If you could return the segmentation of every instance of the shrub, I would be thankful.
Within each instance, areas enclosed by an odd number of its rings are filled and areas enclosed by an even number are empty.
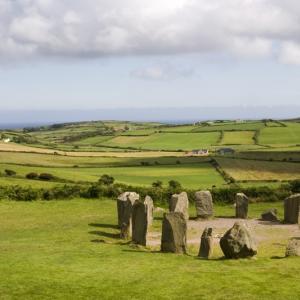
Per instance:
[[[15,176],[16,174],[16,172],[12,170],[8,169],[5,169],[5,174],[8,176]]]
[[[54,179],[55,177],[51,174],[47,173],[43,173],[39,175],[39,179],[42,180],[49,181]]]
[[[30,180],[37,179],[38,178],[38,174],[34,172],[30,172],[32,173],[28,173],[26,176],[27,179],[32,179]]]
[[[99,183],[105,185],[112,185],[114,183],[115,179],[113,177],[106,174],[104,174],[104,176],[103,174],[99,180]]]
[[[158,180],[154,182],[153,181],[152,186],[154,188],[162,188],[163,182],[159,180]]]
[[[290,182],[291,191],[294,193],[300,193],[300,180],[295,180]]]

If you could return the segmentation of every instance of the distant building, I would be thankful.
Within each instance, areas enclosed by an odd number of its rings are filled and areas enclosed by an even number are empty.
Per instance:
[[[192,150],[192,151],[187,153],[188,155],[193,156],[205,156],[209,155],[209,150],[207,149],[194,149],[196,150]]]
[[[222,155],[231,155],[235,153],[235,150],[231,148],[221,148],[217,150],[217,154]]]
[[[11,141],[10,138],[4,138],[3,141],[5,143],[9,143]]]

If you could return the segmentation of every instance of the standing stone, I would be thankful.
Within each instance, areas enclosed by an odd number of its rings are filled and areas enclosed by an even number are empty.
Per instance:
[[[201,239],[200,247],[198,256],[204,258],[208,259],[209,258],[212,256],[213,248],[213,243],[212,228],[210,228],[206,227],[202,234]]]
[[[263,213],[262,212],[261,219],[265,221],[276,222],[278,221],[277,214],[277,209],[272,209],[268,210]]]
[[[248,198],[245,194],[241,193],[237,193],[236,196],[236,218],[246,219],[248,214],[248,202],[249,202]]]
[[[139,194],[138,194],[134,192],[125,192],[118,196],[117,203],[118,221],[118,225],[121,229],[121,227],[124,217],[124,215],[127,209],[128,209],[128,205],[126,203],[128,200],[132,206],[137,199],[138,201],[140,197]]]
[[[199,191],[195,193],[195,202],[197,217],[200,218],[207,219],[212,217],[213,215],[213,205],[212,196],[210,192],[211,191]]]
[[[146,205],[147,215],[147,221],[148,227],[152,225],[153,221],[153,216],[154,206],[152,198],[150,196],[146,196],[144,202],[145,207]]]
[[[241,222],[236,222],[232,228],[226,232],[220,240],[220,245],[223,252],[226,258],[242,258],[251,257],[257,254],[257,247],[255,242],[249,231],[245,225]]]
[[[300,194],[296,194],[289,197],[284,200],[284,222],[287,223],[291,224],[295,224],[299,223],[300,220],[298,219],[300,218],[299,214],[300,198]]]
[[[300,238],[293,238],[289,240],[286,250],[286,256],[300,256]]]
[[[171,195],[172,196],[169,203],[169,211],[172,212],[179,212],[183,213],[185,219],[188,220],[189,218],[189,214],[188,210],[189,204],[188,197],[186,192],[181,192],[183,193]]]
[[[173,212],[169,213],[165,213],[164,216],[162,226],[161,250],[163,252],[182,253],[186,253],[187,248],[186,244],[187,234],[187,223],[183,213],[179,212]]]
[[[133,192],[125,192],[118,197],[117,205],[118,213],[118,224],[121,230],[120,237],[123,239],[128,239],[130,235],[131,231],[132,213],[132,208],[135,201],[139,200],[139,195]]]
[[[144,203],[140,202],[142,201],[136,200],[133,206],[132,213],[132,241],[133,243],[141,245],[146,246],[146,239],[148,224],[147,211],[147,207]]]

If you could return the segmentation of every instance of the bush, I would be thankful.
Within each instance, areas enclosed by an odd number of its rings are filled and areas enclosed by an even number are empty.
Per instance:
[[[104,174],[104,176],[103,174],[99,180],[99,183],[105,185],[112,185],[114,183],[115,179],[113,177],[106,174]]]
[[[43,173],[39,175],[39,179],[42,180],[49,181],[55,179],[55,177],[51,174],[47,173]]]
[[[291,191],[294,193],[300,193],[300,180],[295,180],[290,182]]]
[[[8,176],[15,176],[16,174],[16,172],[12,170],[8,169],[5,169],[5,174]]]
[[[37,173],[33,172],[29,173],[26,175],[27,180],[28,179],[32,179],[30,180],[37,179],[39,175]]]
[[[159,180],[158,180],[154,182],[153,181],[152,186],[154,188],[162,188],[163,182]]]

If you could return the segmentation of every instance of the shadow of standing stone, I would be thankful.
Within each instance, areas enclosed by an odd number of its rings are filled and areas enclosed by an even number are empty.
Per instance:
[[[120,238],[124,239],[128,239],[131,233],[131,228],[132,208],[136,200],[139,200],[139,196],[137,193],[131,192],[125,192],[119,196],[117,200],[118,220],[118,224],[121,230],[120,234]]]
[[[245,194],[241,193],[237,193],[236,196],[235,203],[236,201],[236,218],[246,219],[248,215],[248,206],[249,200],[247,196]]]
[[[210,228],[206,227],[201,237],[200,249],[199,250],[198,257],[209,259],[212,255],[213,251],[213,243],[212,228]]]
[[[146,246],[146,240],[148,224],[147,211],[147,207],[144,203],[140,202],[142,201],[136,200],[133,206],[132,213],[132,242],[139,245]]]
[[[187,249],[186,241],[187,237],[187,223],[183,213],[179,212],[172,212],[170,213],[165,213],[164,216],[162,226],[161,250],[163,252],[180,253],[178,254],[186,253]]]
[[[188,220],[189,218],[189,214],[188,210],[189,206],[189,202],[188,197],[186,192],[181,192],[183,193],[171,195],[172,196],[169,202],[169,211],[172,212],[179,212],[183,214],[185,219]]]
[[[300,220],[299,210],[300,204],[300,194],[296,194],[289,197],[284,200],[284,222],[290,224],[299,224]]]
[[[213,215],[213,203],[212,196],[210,192],[211,191],[199,191],[195,193],[195,204],[197,216],[197,218],[206,219],[208,219],[212,217]]]

